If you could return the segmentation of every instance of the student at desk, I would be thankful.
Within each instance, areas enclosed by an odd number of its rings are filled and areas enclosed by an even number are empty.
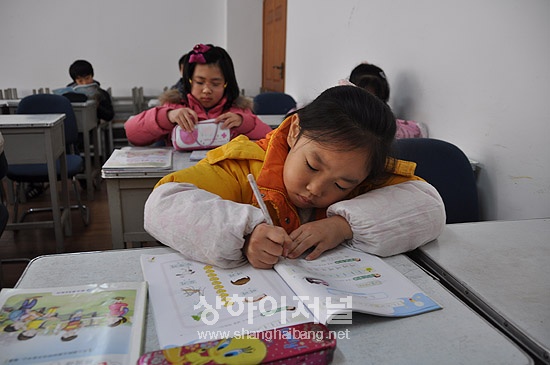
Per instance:
[[[66,86],[73,87],[77,85],[89,85],[95,83],[97,84],[97,91],[96,95],[97,103],[97,112],[98,122],[100,119],[109,122],[114,118],[114,110],[111,98],[108,92],[100,87],[100,83],[94,79],[94,71],[92,65],[87,60],[76,60],[69,68],[69,73],[73,81]]]
[[[221,129],[230,129],[232,139],[242,133],[252,139],[263,139],[267,133],[271,131],[270,127],[252,113],[252,101],[239,95],[239,90],[232,61],[229,55],[223,48],[211,45],[197,44],[185,59],[183,70],[183,96],[178,90],[171,90],[161,96],[160,101],[162,105],[145,111],[129,119],[124,125],[129,142],[137,146],[146,146],[162,140],[171,146],[170,135],[172,130],[177,124],[186,131],[192,132],[199,121],[215,118],[217,123],[221,124]]]
[[[311,103],[290,116],[275,130],[256,143],[241,135],[225,145],[211,151],[195,166],[169,174],[160,181],[147,200],[144,212],[144,227],[155,238],[193,260],[223,267],[234,267],[249,262],[257,268],[271,268],[281,256],[295,258],[310,249],[307,259],[314,259],[324,252],[347,240],[355,247],[370,253],[387,256],[409,251],[438,237],[445,224],[444,203],[435,188],[414,175],[414,164],[389,158],[389,154],[396,130],[395,118],[387,105],[363,89],[351,86],[338,86],[327,90]],[[255,200],[247,179],[250,172],[256,179],[275,226],[266,224],[266,219]]]
[[[367,63],[361,63],[354,68],[351,73],[348,80],[341,80],[339,84],[349,84],[363,88],[379,98],[386,103],[388,103],[390,95],[390,87],[385,72],[379,67],[373,64]],[[410,120],[396,119],[396,124],[397,128],[396,135],[396,139],[405,138],[428,138],[428,129],[424,124]]]
[[[189,55],[192,51],[188,53],[187,53],[180,57],[179,61],[178,59],[178,64],[181,77],[178,80],[171,88],[171,90],[175,90],[179,91],[182,96],[183,96],[185,92],[183,79],[184,75],[184,67],[186,63],[188,60]],[[162,98],[166,96],[171,95],[171,93],[167,94],[164,94],[160,97]]]

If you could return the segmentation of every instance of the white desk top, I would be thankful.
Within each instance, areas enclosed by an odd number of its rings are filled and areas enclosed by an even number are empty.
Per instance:
[[[0,105],[4,105],[12,107],[17,107],[21,101],[23,99],[7,99],[3,100],[0,100]],[[70,103],[74,106],[79,107],[85,107],[89,106],[94,105],[96,104],[96,100],[91,99],[84,102],[76,102]]]
[[[6,106],[18,106],[19,103],[21,99],[2,99],[4,100],[0,100],[0,104]]]
[[[330,325],[329,329],[336,331],[350,329],[348,338],[338,340],[333,364],[447,364],[451,363],[476,364],[533,364],[532,360],[507,338],[483,320],[469,308],[457,299],[404,255],[398,255],[385,260],[420,287],[432,298],[442,305],[444,309],[420,315],[399,319],[370,316],[354,313],[351,325]],[[55,285],[59,286],[106,282],[139,281],[143,279],[140,261],[140,254],[160,254],[174,252],[171,248],[163,247],[118,250],[42,256],[33,260],[28,266],[16,286],[22,288],[37,288]],[[151,303],[149,303],[147,316],[144,351],[149,352],[159,348],[153,316]]]
[[[479,222],[447,225],[442,235],[435,241],[419,249],[419,260],[434,271],[459,291],[476,306],[480,308],[502,325],[503,329],[528,346],[546,361],[550,363],[550,219],[536,219],[534,220]]]
[[[0,128],[10,128],[33,127],[50,127],[58,123],[59,123],[65,119],[65,114],[7,114],[3,115],[0,115]]]

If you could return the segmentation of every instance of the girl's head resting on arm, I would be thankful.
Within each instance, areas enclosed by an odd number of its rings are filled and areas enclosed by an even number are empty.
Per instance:
[[[354,86],[336,86],[325,91],[312,102],[297,112],[298,117],[291,126],[287,139],[290,149],[284,168],[284,183],[292,203],[300,208],[325,208],[334,203],[343,200],[363,181],[377,182],[387,176],[386,163],[396,131],[395,119],[390,108],[378,98],[365,90]]]
[[[187,100],[187,94],[190,93],[207,109],[217,105],[224,96],[227,98],[224,109],[229,109],[239,95],[239,89],[232,60],[227,52],[223,48],[211,45],[198,44],[188,53],[188,57],[184,60],[183,71],[183,85],[184,93],[183,97]]]

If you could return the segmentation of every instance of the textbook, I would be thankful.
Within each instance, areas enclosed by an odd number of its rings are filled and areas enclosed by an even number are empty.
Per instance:
[[[121,149],[115,149],[109,158],[102,167],[103,170],[110,172],[137,171],[149,171],[168,170],[172,169],[172,164],[173,150],[169,148],[135,147],[124,147]]]
[[[122,282],[51,288],[25,289],[1,289],[0,294],[0,364],[56,364],[60,365],[79,364],[135,364],[141,354],[143,338],[147,291],[147,282]]]
[[[96,83],[90,83],[92,84],[78,85],[72,86],[55,89],[52,92],[57,95],[63,95],[69,93],[76,93],[83,94],[90,98],[95,96],[99,89],[99,85]]]
[[[315,260],[295,259],[281,259],[272,270],[260,270],[248,265],[232,269],[223,269],[188,260],[178,253],[159,255],[141,255],[142,270],[148,285],[159,343],[162,349],[211,340],[232,337],[290,325],[311,322],[326,324],[352,324],[352,312],[391,317],[410,316],[442,308],[402,274],[379,258],[343,245],[325,253]]]

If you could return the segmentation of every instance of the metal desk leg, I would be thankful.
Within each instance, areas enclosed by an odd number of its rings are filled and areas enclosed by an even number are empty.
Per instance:
[[[106,179],[107,185],[108,196],[108,200],[110,215],[112,238],[113,249],[121,249],[125,248],[123,228],[122,207],[120,190],[119,181],[118,179]]]

